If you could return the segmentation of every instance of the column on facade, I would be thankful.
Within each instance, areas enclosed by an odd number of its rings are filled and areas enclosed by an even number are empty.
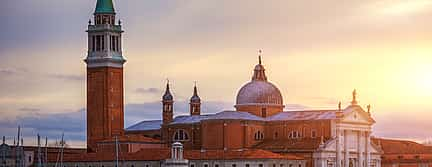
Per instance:
[[[171,158],[174,159],[176,158],[175,148],[173,147],[171,150]]]
[[[363,134],[363,132],[362,131],[358,131],[357,135],[358,151],[358,167],[363,167],[363,148],[364,148],[362,144],[363,142],[362,138]]]
[[[179,148],[178,153],[178,159],[183,160],[183,149],[181,148]]]
[[[341,133],[340,135],[341,132],[340,131],[342,130],[338,129],[336,131],[336,163],[335,161],[336,167],[342,167],[341,164],[341,143],[340,139],[341,137],[340,138]]]
[[[320,157],[315,157],[314,160],[314,166],[319,167],[326,167],[326,163],[325,158],[321,157],[323,156],[321,154]]]
[[[370,142],[370,132],[366,132],[365,135],[365,139],[366,143],[365,141],[366,158],[366,163],[365,161],[366,165],[364,166],[369,167],[370,165],[370,148],[369,150]]]
[[[348,140],[348,130],[344,130],[344,149],[345,153],[344,158],[344,166],[347,167],[349,166],[349,155]]]

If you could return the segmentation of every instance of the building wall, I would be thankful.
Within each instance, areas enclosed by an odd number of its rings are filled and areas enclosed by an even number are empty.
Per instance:
[[[217,121],[205,121],[200,125],[202,126],[201,131],[202,129],[202,148],[205,149],[223,149],[224,147],[224,139],[223,135],[224,131],[224,127],[223,122]]]
[[[235,149],[250,148],[256,144],[262,140],[256,138],[256,134],[259,132],[264,134],[264,123],[256,121],[229,120],[213,120],[209,121],[207,120],[202,122],[202,131],[201,129],[202,137],[202,149]]]
[[[330,138],[331,136],[331,122],[328,120],[323,120],[317,121],[310,120],[306,121],[282,121],[268,122],[265,127],[265,138],[268,139],[287,139],[290,137],[290,133],[296,132],[298,137],[298,135],[302,136],[296,138],[309,138],[313,137],[312,132],[314,131],[315,135],[314,137],[317,138],[322,136],[326,138]]]
[[[252,105],[237,105],[235,107],[237,111],[243,111],[248,112],[257,116],[264,117],[268,117],[274,115],[283,111],[283,106],[270,106]],[[265,114],[263,113],[263,109],[265,110]]]

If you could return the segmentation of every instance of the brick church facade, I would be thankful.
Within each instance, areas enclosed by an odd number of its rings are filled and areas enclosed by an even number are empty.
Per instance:
[[[370,105],[365,109],[358,104],[356,90],[352,94],[352,102],[346,106],[339,105],[332,110],[319,110],[285,111],[283,97],[277,86],[269,81],[260,54],[258,62],[253,69],[251,80],[241,87],[238,92],[234,111],[223,111],[212,114],[201,114],[201,100],[196,84],[190,102],[190,114],[174,117],[176,111],[173,105],[176,99],[171,93],[169,82],[167,83],[160,110],[161,120],[143,121],[124,129],[123,66],[126,61],[122,53],[122,29],[121,22],[116,23],[116,15],[112,0],[98,0],[93,22],[89,21],[88,30],[88,55],[85,60],[87,67],[87,153],[79,156],[65,157],[66,164],[71,166],[113,166],[111,162],[115,156],[114,152],[121,150],[120,157],[127,162],[127,166],[164,166],[159,161],[169,158],[171,144],[176,143],[186,150],[181,152],[190,160],[186,165],[193,167],[245,166],[264,167],[294,167],[312,166],[323,167],[381,167],[383,149],[371,140],[372,127],[375,122],[371,115]],[[170,158],[176,158],[172,152]]]

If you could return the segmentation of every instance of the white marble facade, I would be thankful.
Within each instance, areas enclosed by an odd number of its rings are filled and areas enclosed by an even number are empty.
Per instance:
[[[375,122],[371,117],[369,111],[365,112],[360,106],[355,105],[351,105],[341,113],[341,117],[333,122],[332,133],[333,139],[321,144],[320,148],[313,154],[315,167],[380,167],[381,163],[381,159],[380,156],[382,152],[380,148],[371,143],[371,138],[372,126]]]

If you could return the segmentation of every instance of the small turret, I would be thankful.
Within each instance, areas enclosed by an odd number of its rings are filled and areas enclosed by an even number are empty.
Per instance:
[[[197,87],[195,83],[194,90],[194,91],[193,95],[190,100],[190,115],[200,115],[200,109],[201,101],[200,96],[199,98],[197,91]]]
[[[173,97],[170,91],[169,82],[170,81],[167,81],[165,93],[162,97],[163,113],[163,124],[167,124],[171,122],[173,119]]]

